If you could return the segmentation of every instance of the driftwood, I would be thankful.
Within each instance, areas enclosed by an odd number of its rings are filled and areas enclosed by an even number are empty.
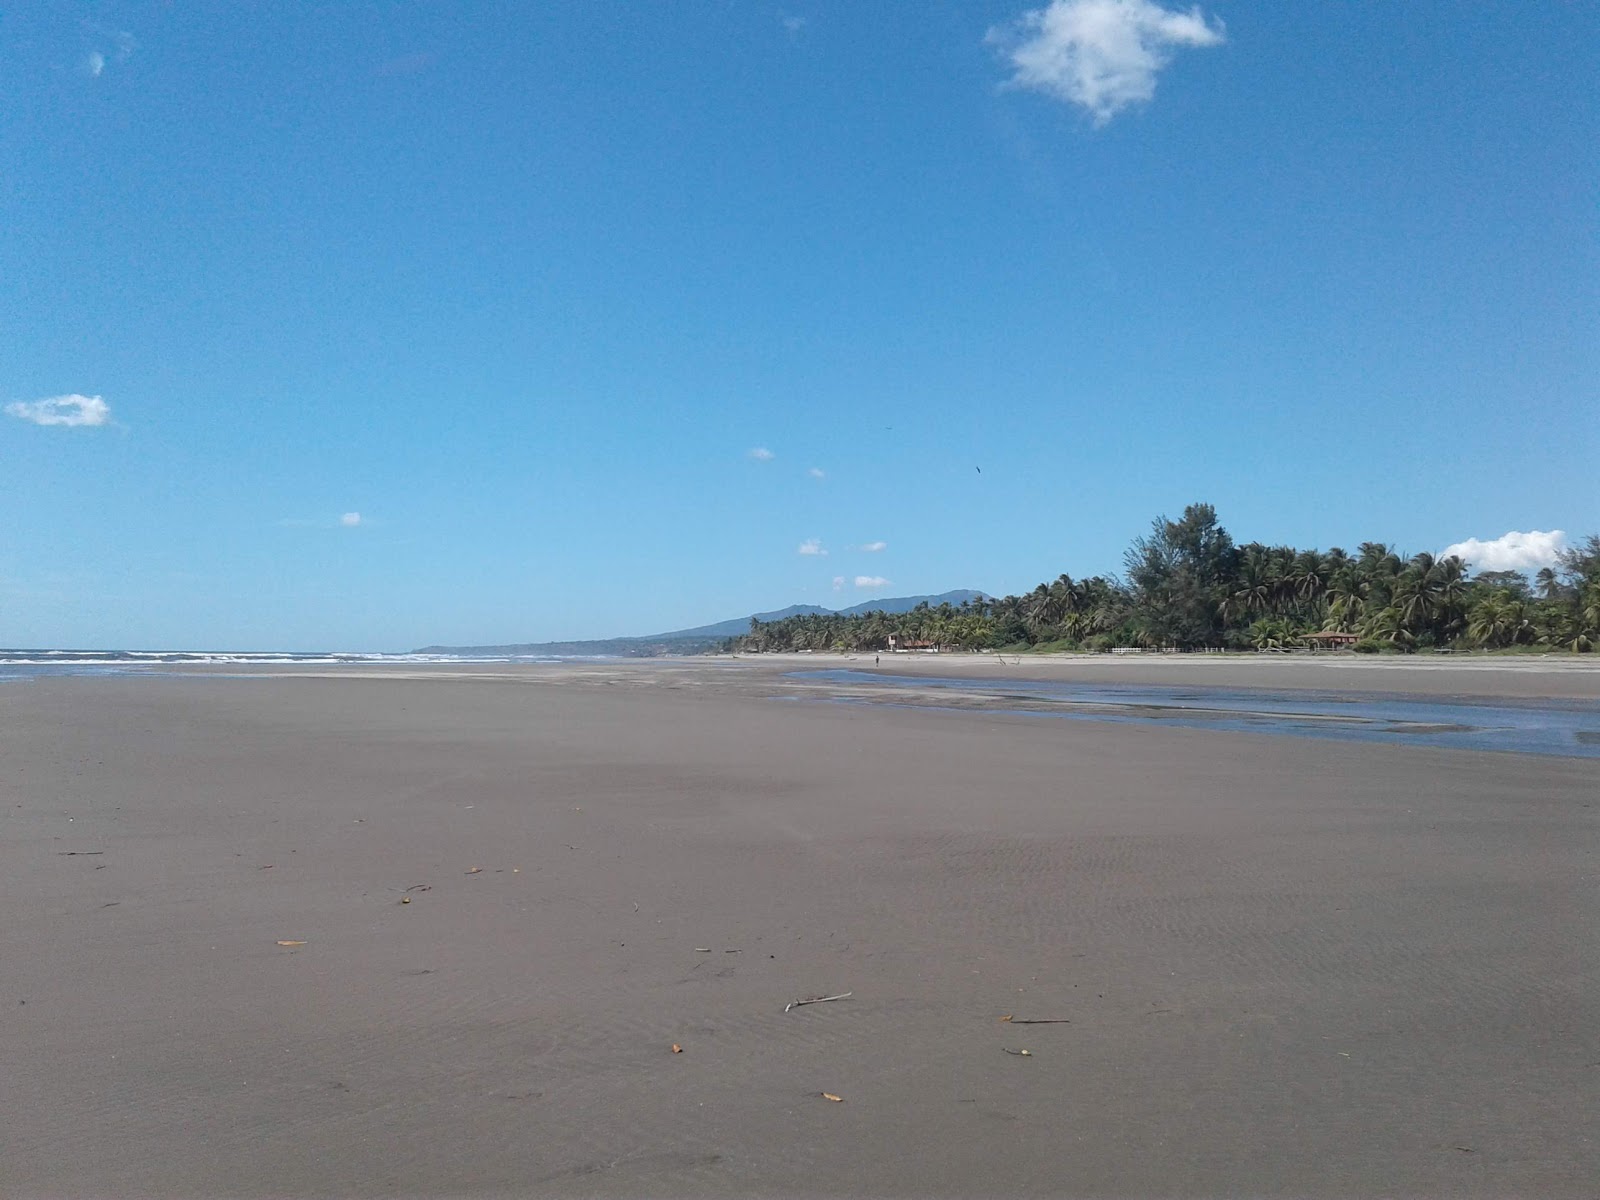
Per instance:
[[[785,1007],[785,1013],[793,1008],[806,1005],[841,1000],[853,997],[853,991],[841,994],[828,996],[818,996],[801,999],[791,1002]]]

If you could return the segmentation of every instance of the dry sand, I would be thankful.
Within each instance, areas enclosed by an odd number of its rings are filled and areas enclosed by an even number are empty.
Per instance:
[[[725,662],[305,677],[41,680],[0,689],[0,1196],[558,1195],[1591,1196],[1600,1173],[1600,958],[1594,761],[1007,716],[783,702],[778,664]],[[1087,664],[1025,670],[1182,672],[1272,670],[1270,685],[1592,697],[1599,674],[1573,670],[1346,670],[1238,665]],[[852,999],[782,1011],[791,999],[849,991]],[[1003,668],[942,661],[938,673]],[[1006,1025],[1003,1014],[1070,1024]]]

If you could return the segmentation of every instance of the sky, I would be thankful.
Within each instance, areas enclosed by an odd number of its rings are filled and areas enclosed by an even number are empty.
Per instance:
[[[1480,568],[1542,566],[1561,544],[1600,529],[1600,5],[1558,2],[1161,5],[1153,0],[933,3],[403,4],[60,3],[8,4],[0,26],[0,646],[358,650],[644,634],[783,607],[972,588],[1005,595],[1059,574],[1110,573],[1155,516],[1208,500],[1236,540],[1325,547],[1382,539],[1407,552],[1467,546]]]

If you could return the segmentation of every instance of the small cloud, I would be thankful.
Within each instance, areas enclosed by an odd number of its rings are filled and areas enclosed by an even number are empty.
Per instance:
[[[834,576],[832,582],[832,587],[835,592],[842,591],[847,581],[845,576]]]
[[[1013,72],[1007,86],[1040,92],[1088,110],[1097,126],[1102,126],[1123,109],[1153,98],[1158,73],[1169,65],[1175,49],[1215,47],[1226,41],[1222,22],[1209,20],[1197,5],[1186,11],[1168,9],[1150,0],[1052,0],[1046,7],[1029,11],[1011,25],[990,28],[986,41],[1001,48]]]
[[[772,461],[776,456],[771,450],[764,447],[755,447],[748,451],[747,456],[754,461],[763,462]]]
[[[324,516],[312,518],[302,518],[296,517],[279,519],[274,523],[281,528],[291,528],[329,530],[364,528],[371,528],[376,524],[372,519],[358,512],[346,512],[335,516]]]
[[[28,402],[13,402],[4,408],[8,414],[41,426],[96,427],[108,424],[111,418],[110,409],[102,397],[70,394]]]
[[[827,556],[828,552],[821,544],[819,539],[811,538],[802,542],[797,549],[797,553],[803,556]]]
[[[1447,546],[1442,552],[1443,556],[1459,556],[1477,571],[1526,570],[1553,565],[1567,542],[1564,530],[1511,532],[1488,541],[1472,538]]]
[[[86,22],[85,27],[94,46],[85,56],[81,63],[83,72],[91,78],[99,78],[104,72],[108,64],[122,65],[131,58],[137,46],[136,40],[131,33],[106,28]]]
[[[883,541],[876,541],[863,544],[858,548],[863,552],[874,553],[885,551],[887,548],[887,543]]]
[[[781,19],[782,26],[789,35],[796,36],[802,32],[807,24],[807,19],[801,16],[793,15],[784,15]]]
[[[890,581],[880,576],[857,575],[854,581],[855,587],[859,589],[878,589],[888,586]]]
[[[808,476],[814,479],[820,480],[826,478],[826,472],[822,469],[814,466],[809,468],[807,472]]]

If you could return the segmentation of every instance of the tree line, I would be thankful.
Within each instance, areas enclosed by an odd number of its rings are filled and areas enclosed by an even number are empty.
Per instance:
[[[1320,631],[1355,634],[1354,650],[1366,652],[1529,647],[1588,652],[1600,641],[1600,535],[1591,535],[1531,579],[1519,571],[1470,571],[1463,559],[1422,553],[1405,558],[1383,542],[1364,542],[1352,553],[1337,547],[1324,552],[1252,543],[1236,545],[1209,504],[1188,505],[1179,521],[1159,517],[1124,555],[1124,575],[1075,579],[1064,573],[1024,594],[916,609],[906,613],[802,614],[771,622],[752,620],[749,632],[723,648],[743,652],[815,650],[877,651],[910,641],[952,649],[1021,651],[1138,648],[1266,650],[1302,646],[1306,635]]]

